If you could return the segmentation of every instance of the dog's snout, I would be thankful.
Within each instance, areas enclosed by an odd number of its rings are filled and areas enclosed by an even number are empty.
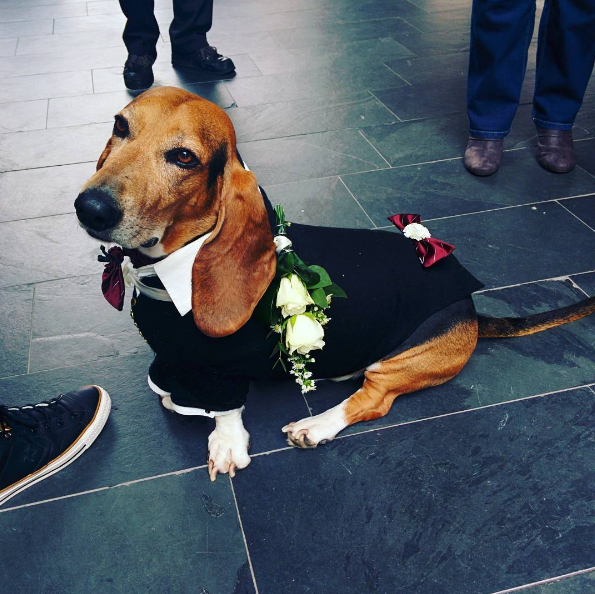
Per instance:
[[[114,227],[119,221],[122,216],[122,213],[112,196],[106,191],[99,189],[87,189],[78,196],[74,204],[78,218],[83,225],[88,228],[95,231],[105,231]]]

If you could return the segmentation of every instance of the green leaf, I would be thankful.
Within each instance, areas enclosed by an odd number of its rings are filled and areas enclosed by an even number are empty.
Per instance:
[[[326,295],[325,291],[321,288],[316,288],[310,292],[311,297],[315,304],[322,309],[328,308],[328,304],[326,299]]]
[[[270,355],[270,358],[274,357],[276,354],[280,352],[280,345],[281,344],[277,343],[274,348]]]
[[[305,265],[301,264],[297,264],[295,268],[296,273],[298,274],[308,289],[320,282],[320,278],[319,275],[309,267]]]
[[[308,268],[318,274],[320,280],[315,284],[307,287],[309,288],[320,288],[328,286],[332,284],[330,277],[325,269],[317,265],[313,265]]]
[[[254,312],[255,317],[264,323],[269,326],[276,322],[278,315],[275,309],[276,297],[279,286],[279,280],[274,280],[269,287],[257,305]]]
[[[333,283],[329,286],[324,287],[324,290],[327,295],[330,294],[334,297],[341,298],[347,298],[346,294],[339,286],[334,283]]]
[[[282,252],[278,257],[276,274],[276,278],[280,279],[280,278],[288,275],[293,272],[295,264],[295,256],[293,252]]]

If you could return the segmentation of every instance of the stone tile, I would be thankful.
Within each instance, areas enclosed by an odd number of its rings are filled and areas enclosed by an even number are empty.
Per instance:
[[[595,325],[595,317],[591,317],[529,336],[510,339],[480,339],[473,355],[460,374],[446,384],[399,397],[385,417],[366,423],[357,424],[345,430],[347,434],[369,429],[394,425],[571,388],[592,383],[595,379],[595,370],[592,363],[595,353],[591,338]],[[585,295],[570,282],[566,281],[548,281],[475,294],[474,299],[478,314],[499,317],[520,317],[568,306],[584,299]],[[316,391],[307,395],[307,400],[313,414],[319,414],[350,396],[361,386],[361,380],[342,383],[321,382]]]
[[[381,168],[387,164],[356,130],[341,130],[288,138],[265,140],[238,144],[238,149],[257,177],[261,185],[269,185],[365,170]]]
[[[569,210],[576,216],[593,229],[595,229],[595,195],[560,201],[563,206]]]
[[[118,2],[117,4],[119,11],[110,14],[64,18],[59,18],[55,20],[54,33],[58,35],[67,33],[116,30],[122,32],[126,23],[126,19],[121,10]],[[96,3],[89,3],[90,5]]]
[[[47,100],[41,100],[37,101],[31,101],[0,104],[0,133],[18,132],[23,131],[42,129],[46,128],[47,108]]]
[[[91,73],[86,71],[73,72],[16,77],[11,77],[0,80],[0,103],[35,100],[54,97],[89,94],[93,92]]]
[[[450,13],[464,11],[465,14],[470,15],[471,6],[472,4],[471,0],[450,0],[447,2],[440,0],[408,0],[423,10],[430,13],[440,12],[439,18],[447,22],[451,21]]]
[[[13,56],[15,53],[18,41],[18,39],[13,38],[11,39],[0,39],[0,57]]]
[[[121,592],[132,584],[141,591],[157,590],[162,591],[226,593],[234,591],[244,594],[255,594],[231,488],[226,480],[211,484],[205,472],[193,472],[184,475],[167,477],[0,514],[0,527],[11,534],[11,539],[2,539],[0,551],[5,562],[1,571],[2,579],[18,592],[47,594],[67,588],[73,594],[99,590],[112,594]],[[53,535],[52,555],[48,555],[46,538],[32,538],[32,533]],[[31,575],[30,558],[36,559],[35,573]],[[29,561],[18,551],[24,548],[30,553]],[[83,465],[86,455],[75,465]]]
[[[258,587],[261,594],[284,592],[340,591],[349,594],[371,591],[434,594],[493,592],[588,567],[595,534],[590,518],[593,510],[590,484],[594,478],[591,420],[595,410],[592,391],[583,389],[343,439],[312,451],[287,451],[255,459],[249,473],[239,473],[233,482]],[[298,483],[300,497],[287,497]],[[308,546],[301,546],[303,533],[309,536]]]
[[[0,135],[0,171],[7,171],[88,162],[97,160],[111,134],[112,124],[104,123],[58,129],[34,131]]]
[[[546,203],[535,206],[526,206],[445,219],[432,222],[429,226],[434,236],[453,244],[457,247],[457,256],[488,288],[505,286],[592,270],[595,245],[595,234],[573,216],[556,203]]]
[[[79,463],[69,466],[54,477],[38,484],[11,500],[11,506],[47,499],[204,465],[207,457],[207,439],[214,426],[212,419],[179,415],[166,410],[159,404],[159,399],[148,387],[146,378],[152,355],[144,353],[135,356],[106,358],[82,365],[0,380],[0,403],[20,405],[53,397],[57,394],[90,383],[99,384],[108,391],[112,399],[112,411],[110,419],[101,436]],[[254,384],[249,395],[244,417],[245,425],[251,436],[251,454],[286,447],[285,436],[280,430],[290,418],[307,416],[308,410],[297,386],[291,382]],[[129,332],[137,333],[129,318]],[[207,471],[204,467],[197,472],[207,477]],[[228,483],[227,477],[221,477],[218,482]],[[129,317],[125,311],[120,313],[124,317]],[[100,311],[105,313],[106,303]]]
[[[459,52],[469,52],[470,34],[469,27],[461,27],[456,29],[452,29],[439,24],[423,32],[413,29],[406,31],[396,39],[418,56],[441,55]]]
[[[237,77],[260,76],[260,71],[256,67],[249,56],[245,55],[231,56],[236,66],[236,73],[231,73],[224,75],[217,75],[213,73],[207,73],[198,69],[173,69],[169,62],[156,63],[153,68],[156,86],[162,86],[169,85],[192,89],[192,83],[203,83],[207,84],[212,81],[233,79]],[[126,88],[123,81],[123,66],[104,69],[93,70],[93,77],[95,93],[103,93],[120,90],[126,92]],[[224,107],[231,105],[230,95],[220,84],[216,89],[219,93],[211,92],[212,96],[222,102]]]
[[[0,290],[0,318],[2,325],[2,332],[0,332],[0,377],[19,374],[27,373],[29,354],[29,347],[34,290],[32,286],[22,286],[9,289]]]
[[[431,83],[423,83],[415,85],[389,88],[381,84],[376,85],[371,89],[376,97],[402,120],[420,119],[455,113],[466,113],[466,85],[457,78],[450,78],[439,85]]]
[[[20,21],[32,21],[73,16],[81,16],[86,15],[86,5],[82,2],[77,3],[61,4],[53,4],[45,6],[30,6],[26,7],[20,6],[0,8],[0,23]]]
[[[3,255],[0,261],[0,286],[10,286],[76,276],[97,271],[97,258],[99,243],[88,236],[79,226],[75,214],[55,216],[0,223],[0,250]]]
[[[367,91],[331,98],[324,97],[295,101],[259,105],[231,109],[227,112],[234,124],[237,137],[240,142],[306,134],[349,128],[359,128],[364,125],[396,122],[397,118]]]
[[[2,196],[2,204],[0,210],[0,221],[7,221],[47,216],[74,212],[74,201],[84,183],[95,171],[95,162],[81,164],[8,172],[0,175],[0,196]]]
[[[379,39],[390,37],[402,43],[402,38],[409,34],[417,31],[400,17],[388,18],[383,18],[376,20],[362,20],[358,22],[347,22],[327,23],[323,25],[279,31],[271,33],[285,49],[296,48],[304,48],[330,46],[347,43],[357,40]],[[387,4],[383,3],[382,10],[386,10]]]
[[[589,131],[591,135],[595,135],[595,95],[592,94],[584,96],[583,104],[577,116],[575,124]],[[593,80],[591,80],[591,84],[593,84]]]
[[[530,587],[525,590],[526,594],[584,594],[595,589],[595,570],[590,572],[561,579],[552,583]]]
[[[334,45],[325,52],[321,52],[319,47],[302,48],[282,50],[273,52],[251,53],[252,58],[262,73],[266,75],[323,68],[343,67],[347,64],[353,68],[382,69],[380,62],[392,58],[414,55],[407,49],[389,36],[381,39],[366,40]]]
[[[578,168],[565,176],[550,173],[538,166],[531,152],[522,150],[505,153],[502,167],[498,173],[487,178],[480,178],[469,174],[458,159],[353,175],[346,175],[342,178],[365,210],[379,227],[386,226],[386,217],[399,212],[409,212],[420,213],[425,220],[521,204],[555,199],[571,195],[575,196],[595,191],[595,179]],[[395,124],[395,133],[387,150],[381,142],[371,139],[385,157],[394,161],[423,159],[430,155],[422,153],[424,145],[418,135],[417,144],[413,142],[414,123],[405,129],[406,138],[397,133],[401,124]],[[402,153],[390,154],[389,149],[394,147],[397,152],[400,146],[412,146],[411,156]],[[405,139],[411,139],[411,144],[406,144]],[[397,141],[401,136],[403,143]]]
[[[392,70],[413,85],[422,84],[430,84],[450,79],[459,79],[465,86],[468,72],[469,60],[469,52],[456,52],[445,55],[435,55],[420,57],[411,57],[394,59],[385,61],[385,64]]]
[[[595,296],[595,272],[584,274],[581,275],[573,276],[570,278],[584,291],[590,296]]]
[[[53,19],[42,19],[44,20],[22,21],[4,23],[0,23],[0,38],[13,38],[34,35],[38,36],[43,34],[47,35],[51,35],[53,30]]]
[[[0,77],[4,78],[13,77],[20,77],[30,75],[89,70],[99,68],[122,66],[126,60],[127,52],[123,46],[117,47],[103,48],[99,53],[96,49],[90,50],[80,50],[76,52],[69,52],[62,55],[57,54],[49,55],[36,55],[35,60],[28,56],[15,56],[0,58]]]
[[[53,53],[57,53],[62,54],[75,52],[78,50],[87,50],[91,49],[98,50],[105,48],[122,46],[122,32],[113,30],[115,31],[97,31],[55,34],[49,37],[45,36],[31,36],[22,38],[17,49],[17,55],[35,55]],[[74,4],[73,6],[79,6],[79,4]],[[158,42],[158,47],[161,43],[162,42]]]
[[[150,349],[143,339],[134,329],[127,311],[120,312],[110,306],[105,300],[101,291],[101,279],[102,265],[96,264],[96,275],[47,282],[36,285],[35,300],[31,337],[30,371],[35,372],[50,369],[78,365],[85,362],[90,363],[104,358],[142,353],[150,353]]]
[[[113,123],[114,115],[126,106],[138,93],[132,93],[125,90],[78,97],[54,99],[50,101],[48,116],[48,128],[62,128],[105,122]],[[224,85],[213,83],[183,85],[186,89],[223,107],[228,107],[233,104],[233,100]],[[115,74],[108,74],[116,82],[123,84],[121,72],[116,78]],[[105,138],[106,143],[109,134]],[[95,156],[99,157],[100,152]]]
[[[332,99],[337,96],[358,92],[371,88],[376,85],[381,85],[386,88],[403,86],[407,84],[399,77],[386,68],[368,70],[364,68],[353,69],[348,65],[334,68],[318,68],[307,72],[303,71],[291,73],[286,73],[257,77],[236,79],[228,82],[228,87],[236,103],[241,107],[270,103],[325,97]]]
[[[590,173],[595,176],[595,139],[593,140],[587,140],[575,143],[576,160],[578,165]]]
[[[328,178],[318,179],[269,186],[265,188],[267,194],[273,205],[281,204],[284,208],[288,220],[297,223],[325,226],[352,228],[372,228],[374,225],[337,176]]]

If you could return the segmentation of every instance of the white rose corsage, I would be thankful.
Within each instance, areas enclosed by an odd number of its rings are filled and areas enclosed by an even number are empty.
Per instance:
[[[289,373],[295,376],[295,381],[300,385],[302,394],[316,389],[315,381],[306,366],[315,361],[309,352],[324,348],[324,326],[330,321],[325,312],[330,306],[332,297],[346,297],[344,291],[332,281],[324,268],[314,265],[308,265],[299,258],[292,249],[292,242],[287,236],[287,229],[291,224],[286,221],[283,208],[278,205],[274,207],[277,220],[275,242],[277,254],[277,269],[275,278],[259,304],[258,308],[260,316],[270,324],[271,332],[280,335],[271,356],[278,357],[273,367],[279,364],[288,372],[286,362],[292,363]]]

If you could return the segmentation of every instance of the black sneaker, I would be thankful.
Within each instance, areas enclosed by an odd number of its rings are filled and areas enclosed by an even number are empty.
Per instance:
[[[126,87],[131,90],[147,89],[154,83],[154,77],[152,67],[155,61],[154,57],[147,55],[134,55],[130,54],[124,66],[123,76]]]
[[[227,74],[235,71],[235,65],[231,59],[218,53],[215,47],[208,45],[190,53],[182,54],[172,50],[172,65],[177,68],[199,68],[205,71],[220,74]]]
[[[107,392],[98,386],[87,386],[63,395],[55,399],[21,407],[12,407],[0,406],[0,506],[13,496],[43,479],[61,470],[81,455],[95,440],[105,425],[111,409],[111,401]]]

